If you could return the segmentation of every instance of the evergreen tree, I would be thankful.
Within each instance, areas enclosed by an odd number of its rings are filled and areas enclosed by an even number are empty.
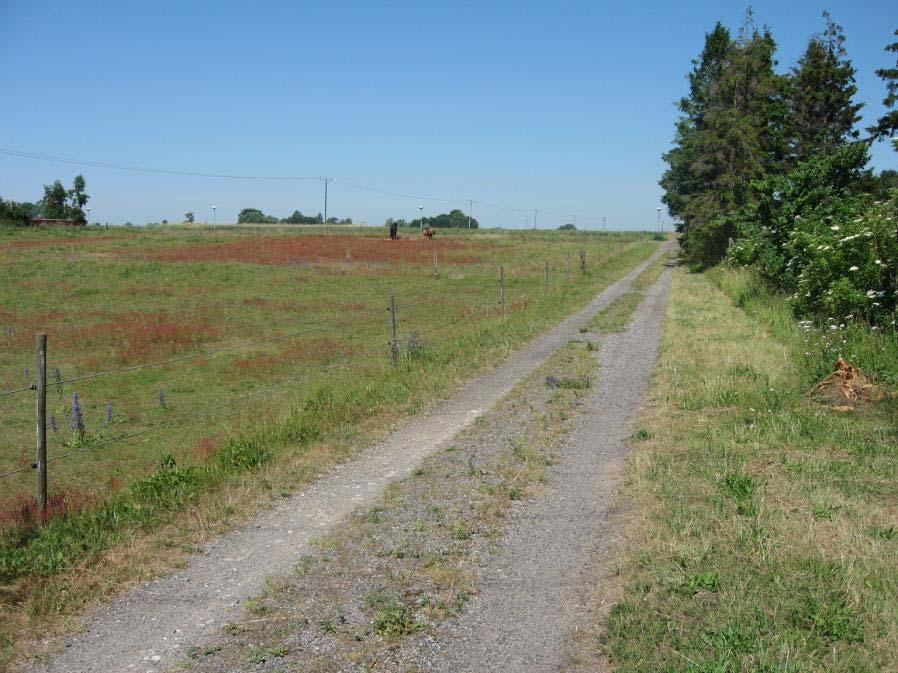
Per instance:
[[[725,67],[732,39],[728,30],[719,21],[712,31],[705,36],[705,45],[699,57],[693,61],[693,71],[688,75],[690,94],[680,100],[677,105],[683,115],[677,123],[674,147],[662,157],[669,166],[659,183],[664,190],[662,201],[666,204],[671,215],[680,219],[679,230],[687,231],[691,222],[687,214],[689,201],[702,191],[703,183],[698,177],[699,135],[706,127],[704,119],[712,87]]]
[[[712,264],[723,257],[729,241],[738,233],[730,215],[752,201],[754,182],[781,170],[786,148],[782,130],[787,114],[784,78],[774,72],[776,44],[769,32],[756,30],[750,9],[737,41],[728,39],[728,33],[719,25],[707,36],[702,58],[690,77],[690,96],[679,104],[685,115],[679,123],[675,148],[664,157],[671,166],[660,182],[666,191],[664,198],[672,214],[681,218],[682,242],[689,260],[700,265]]]
[[[898,103],[898,62],[894,67],[878,69],[875,73],[886,83],[887,94],[882,103],[891,110],[879,119],[875,125],[867,129],[871,134],[871,139],[880,140],[894,136],[898,131],[898,109],[894,109]],[[898,54],[898,40],[886,46],[885,51]],[[893,33],[898,37],[898,29]]]
[[[854,126],[860,119],[859,111],[864,105],[851,102],[857,90],[855,83],[855,70],[846,55],[844,45],[845,37],[840,26],[834,22],[828,12],[824,12],[826,26],[824,34],[811,37],[804,53],[789,78],[790,116],[787,130],[793,162],[806,160],[820,153],[828,153],[838,146],[858,138],[859,132]]]

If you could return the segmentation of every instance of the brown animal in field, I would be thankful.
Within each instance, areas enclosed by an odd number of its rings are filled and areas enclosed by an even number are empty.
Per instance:
[[[423,237],[427,239],[432,240],[434,237],[435,231],[433,228],[427,227],[427,228],[423,229],[422,234]]]

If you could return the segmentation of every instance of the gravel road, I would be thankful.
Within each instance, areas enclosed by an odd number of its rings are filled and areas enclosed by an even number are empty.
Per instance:
[[[426,652],[426,666],[418,670],[484,673],[489,671],[538,673],[562,671],[568,662],[567,638],[578,626],[588,626],[590,566],[612,535],[608,520],[612,502],[622,477],[627,438],[632,431],[632,421],[642,399],[657,352],[671,272],[666,268],[658,282],[648,291],[626,332],[602,336],[600,343],[598,384],[569,436],[562,443],[559,462],[548,478],[548,493],[517,514],[503,536],[501,549],[491,558],[480,579],[480,590],[459,619],[444,622],[427,643],[415,643],[401,658],[413,662],[419,653]]]
[[[93,611],[84,621],[82,632],[27,670],[56,673],[159,672],[181,660],[185,646],[209,641],[223,624],[240,616],[242,602],[260,592],[268,576],[287,571],[308,551],[310,539],[319,536],[357,507],[373,503],[388,483],[407,476],[421,459],[447,446],[453,436],[501,399],[512,387],[570,339],[579,336],[579,329],[596,313],[627,291],[633,279],[650,263],[671,249],[672,243],[664,243],[655,254],[597,296],[586,306],[525,346],[491,372],[464,385],[451,398],[413,420],[384,441],[334,469],[301,492],[235,530],[212,541],[179,572],[139,586]],[[509,550],[520,546],[521,538],[559,561],[557,566],[540,557],[532,566],[513,556],[502,562],[510,574],[504,580],[501,572],[477,603],[487,609],[504,601],[510,606],[499,616],[505,625],[526,636],[514,637],[508,631],[498,640],[490,640],[487,622],[463,624],[472,653],[519,643],[509,657],[533,650],[519,644],[532,637],[532,644],[549,642],[539,623],[530,624],[527,613],[513,612],[521,598],[540,596],[547,605],[556,603],[559,580],[574,558],[562,547],[568,544],[566,537],[552,538],[553,532],[576,537],[579,544],[587,542],[576,533],[577,517],[601,514],[601,500],[576,496],[578,488],[597,491],[587,475],[573,474],[562,490],[563,502],[552,499],[556,512],[546,512],[543,521],[521,522]],[[627,367],[648,371],[659,333],[660,295],[653,293],[648,312],[642,308],[633,331],[606,341],[619,346],[619,355],[602,348],[602,362],[613,363],[616,356],[623,359],[603,376],[599,406],[608,408],[583,432],[584,451],[608,451],[609,460],[622,451],[623,429],[642,392],[641,377]],[[484,671],[484,660],[497,663],[487,670],[548,670],[510,664],[500,666],[491,649],[490,655],[468,670]],[[611,385],[616,372],[629,381]]]

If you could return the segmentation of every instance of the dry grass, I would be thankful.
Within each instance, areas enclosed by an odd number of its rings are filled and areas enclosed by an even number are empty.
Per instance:
[[[893,606],[898,592],[898,452],[895,448],[896,408],[894,402],[875,403],[851,413],[834,412],[807,399],[807,373],[800,336],[788,331],[788,312],[777,297],[760,296],[741,311],[707,276],[676,272],[660,361],[630,459],[627,540],[619,545],[618,574],[608,595],[617,597],[600,637],[601,649],[616,671],[890,671],[898,648],[898,615]]]

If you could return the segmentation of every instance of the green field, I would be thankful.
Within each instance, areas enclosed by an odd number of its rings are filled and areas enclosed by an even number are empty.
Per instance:
[[[64,615],[144,572],[134,558],[135,540],[175,525],[171,539],[202,537],[230,518],[243,516],[260,494],[283,495],[472,376],[584,302],[653,251],[658,243],[644,234],[595,235],[524,232],[439,233],[434,242],[410,234],[392,243],[381,230],[271,229],[244,228],[228,230],[163,228],[66,231],[0,231],[0,340],[0,390],[12,390],[34,382],[34,333],[48,333],[49,409],[57,431],[49,430],[51,522],[39,526],[34,508],[34,392],[0,397],[0,473],[25,468],[4,480],[0,507],[0,581],[5,587],[0,635],[6,645],[43,632],[49,615]],[[398,308],[398,363],[390,364],[388,305],[391,290]],[[55,369],[61,380],[193,355],[178,362],[56,385]],[[84,432],[70,426],[75,392],[84,414]],[[129,550],[106,570],[96,567],[124,544]],[[498,305],[500,264],[505,274],[505,311]],[[579,250],[586,250],[586,273],[576,267]],[[544,287],[544,263],[549,262],[549,288]],[[187,510],[196,522],[178,519]]]

